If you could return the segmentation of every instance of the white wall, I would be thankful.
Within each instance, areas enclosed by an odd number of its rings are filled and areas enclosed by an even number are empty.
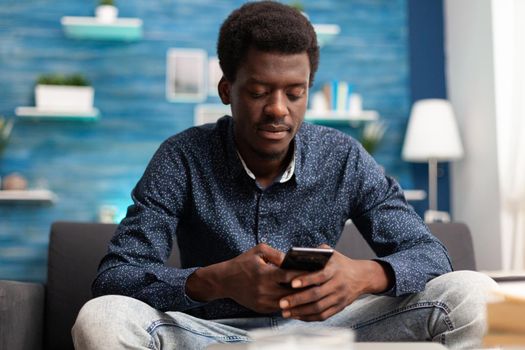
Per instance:
[[[487,270],[501,269],[502,263],[500,224],[500,197],[499,188],[495,98],[491,6],[491,0],[444,0],[446,72],[448,95],[455,109],[465,148],[465,158],[452,164],[451,186],[453,215],[456,221],[466,222],[472,232],[478,269]]]

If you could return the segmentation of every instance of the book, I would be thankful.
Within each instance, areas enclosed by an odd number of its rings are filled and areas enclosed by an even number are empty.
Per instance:
[[[488,333],[483,339],[483,346],[501,346],[510,345],[514,346],[518,345],[525,346],[525,334],[507,333]]]
[[[349,96],[348,95],[348,83],[344,81],[339,81],[337,85],[337,105],[336,107],[337,111],[345,112],[347,109]]]
[[[486,308],[486,314],[488,333],[484,336],[483,341],[484,346],[490,346],[517,347],[525,349],[525,299],[522,293],[522,288],[513,288],[515,289],[503,288],[500,285],[498,290],[494,290],[493,299],[488,302]]]
[[[331,110],[337,110],[339,93],[338,91],[339,85],[339,81],[337,80],[332,80],[330,89],[331,93]]]
[[[322,94],[326,102],[327,110],[334,111],[343,114],[351,112],[357,108],[358,112],[354,114],[358,116],[361,112],[361,99],[360,95],[354,93],[354,86],[346,81],[342,81],[334,79],[334,80],[324,84],[322,88]],[[318,106],[325,104],[318,99],[314,105]],[[360,100],[355,102],[353,107],[351,100],[356,100],[357,97]]]
[[[522,334],[525,338],[525,302],[520,302],[504,300],[499,302],[491,302],[487,304],[487,321],[489,332],[514,332]]]

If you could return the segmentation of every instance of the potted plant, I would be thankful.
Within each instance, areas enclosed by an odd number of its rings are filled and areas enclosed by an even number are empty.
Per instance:
[[[0,155],[2,154],[4,150],[7,146],[9,139],[13,126],[13,119],[7,119],[2,116],[0,116]]]
[[[82,75],[77,73],[68,75],[56,74],[47,74],[39,76],[35,90],[35,97],[37,109],[49,111],[89,112],[93,110],[94,90],[87,79]]]
[[[117,19],[118,15],[118,9],[115,5],[114,0],[99,0],[99,4],[96,8],[95,12],[97,20],[107,23],[113,22]]]
[[[376,150],[382,139],[386,130],[386,126],[384,122],[380,121],[374,121],[376,122],[367,123],[364,127],[359,140],[365,149],[369,154],[373,154]]]

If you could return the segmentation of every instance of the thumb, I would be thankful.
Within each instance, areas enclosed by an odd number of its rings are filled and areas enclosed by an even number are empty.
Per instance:
[[[332,247],[325,243],[324,243],[319,246],[317,247],[320,248],[325,248],[329,249],[332,248]]]
[[[259,249],[260,247],[259,254],[261,257],[265,262],[270,263],[276,266],[280,266],[282,262],[284,259],[285,254],[284,253],[265,244],[260,244]]]

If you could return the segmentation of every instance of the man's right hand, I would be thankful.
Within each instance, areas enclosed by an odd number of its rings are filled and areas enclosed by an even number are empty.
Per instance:
[[[210,301],[223,298],[229,298],[250,309],[260,313],[280,312],[279,300],[293,292],[290,288],[285,286],[294,278],[299,276],[305,272],[283,270],[279,268],[284,258],[284,253],[265,244],[259,244],[248,251],[230,260],[198,269],[188,279],[186,285],[186,292],[190,298],[200,301]]]

